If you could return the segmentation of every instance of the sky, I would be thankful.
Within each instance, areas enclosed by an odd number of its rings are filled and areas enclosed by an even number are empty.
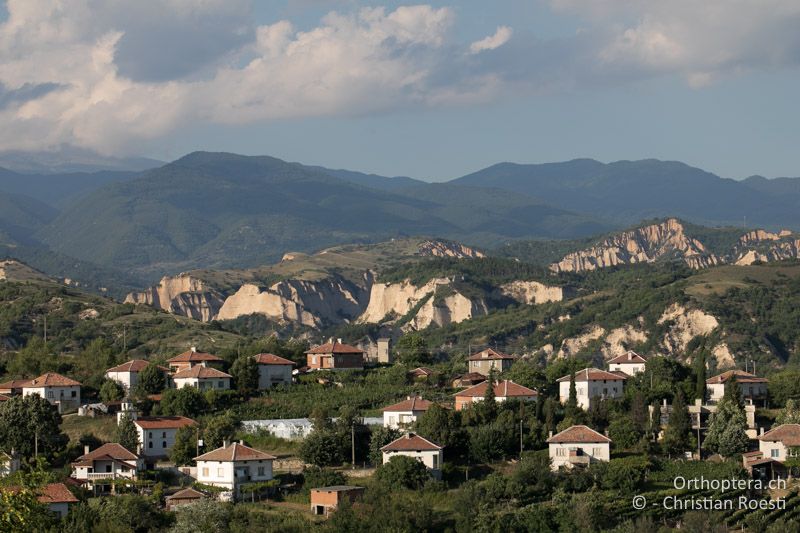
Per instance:
[[[800,176],[800,105],[800,2],[793,0],[465,0],[419,4],[346,0],[155,0],[132,2],[125,0],[7,0],[0,17],[0,150],[50,151],[69,145],[116,156],[142,155],[170,161],[196,149],[273,156],[292,161],[438,181],[453,178],[502,161],[533,163],[590,157],[603,161],[650,158],[680,160],[730,178]]]

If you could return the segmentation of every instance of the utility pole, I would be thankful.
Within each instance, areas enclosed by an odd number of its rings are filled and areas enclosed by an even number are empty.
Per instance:
[[[522,459],[523,447],[523,421],[524,420],[520,419],[520,459]]]
[[[38,428],[35,432],[35,458],[38,459]]]
[[[44,318],[44,340],[45,346],[47,343],[47,316],[45,313]]]
[[[351,455],[352,453],[351,460],[352,468],[354,469],[356,468],[355,453],[355,421],[351,426]]]
[[[127,352],[126,332],[126,326],[127,325],[123,324],[123,352]]]

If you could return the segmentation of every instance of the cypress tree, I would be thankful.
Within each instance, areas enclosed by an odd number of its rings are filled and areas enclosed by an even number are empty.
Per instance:
[[[696,383],[695,390],[695,399],[705,400],[706,382],[706,359],[705,348],[698,353],[695,362]]]
[[[689,448],[690,444],[690,437],[691,423],[688,410],[685,402],[683,392],[679,390],[674,399],[667,427],[665,431],[663,444],[665,451],[669,454],[680,454]]]
[[[654,402],[653,407],[650,423],[650,431],[651,431],[653,440],[657,441],[658,437],[661,427],[661,406],[659,402]]]

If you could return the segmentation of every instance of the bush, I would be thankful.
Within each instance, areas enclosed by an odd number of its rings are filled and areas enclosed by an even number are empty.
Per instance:
[[[426,466],[421,462],[409,456],[394,456],[389,461],[378,468],[375,475],[377,479],[387,487],[396,487],[401,486],[406,488],[415,490],[423,487],[430,477]]]

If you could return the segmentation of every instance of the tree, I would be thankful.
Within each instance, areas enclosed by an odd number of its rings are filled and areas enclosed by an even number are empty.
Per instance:
[[[177,416],[194,417],[199,415],[205,411],[207,404],[203,395],[197,388],[189,386],[178,389],[169,389],[164,392],[160,404],[161,414],[169,416]]]
[[[661,419],[662,415],[661,410],[661,405],[657,400],[653,405],[650,421],[650,431],[652,435],[652,439],[657,442],[658,436],[661,430]]]
[[[193,459],[197,454],[197,427],[193,425],[179,428],[176,433],[175,442],[170,452],[170,459],[177,465],[188,465],[192,463]],[[211,451],[207,447],[205,451]]]
[[[423,463],[412,457],[406,456],[394,456],[386,463],[377,468],[375,478],[388,487],[397,487],[401,486],[410,489],[419,489],[431,478],[426,467]]]
[[[175,523],[169,531],[173,533],[210,533],[230,530],[228,526],[233,506],[229,503],[218,502],[209,498],[205,498],[187,505],[182,505],[177,508],[175,514]]]
[[[328,486],[345,485],[347,480],[345,476],[340,472],[332,469],[322,468],[315,466],[307,467],[303,472],[304,481],[303,486],[306,491],[313,488]]]
[[[575,373],[571,373],[570,377],[569,392],[567,401],[565,404],[565,418],[574,418],[579,410],[577,398],[577,391],[575,379]]]
[[[644,434],[647,429],[648,421],[648,413],[643,393],[641,391],[637,390],[634,394],[631,404],[631,419],[636,429],[641,435]]]
[[[636,426],[632,418],[623,412],[611,420],[608,428],[609,436],[613,441],[615,446],[624,449],[629,449],[634,447],[639,441],[643,433]]]
[[[163,370],[153,363],[150,363],[139,373],[136,388],[144,395],[157,394],[163,391],[166,385],[166,379]]]
[[[744,402],[742,396],[740,387],[736,378],[736,374],[732,374],[729,380],[725,385],[723,398],[735,404],[741,408],[744,408]]]
[[[120,400],[124,397],[125,393],[124,389],[117,381],[108,379],[103,382],[99,392],[100,397],[103,402],[107,403]]]
[[[705,348],[698,353],[694,362],[695,364],[695,372],[696,376],[695,391],[694,395],[695,399],[699,399],[704,400],[706,391],[706,359]]]
[[[240,425],[240,421],[231,412],[211,418],[206,424],[204,432],[204,444],[208,450],[212,450],[221,447],[225,441],[232,441]]]
[[[800,424],[800,407],[795,400],[789,398],[786,402],[785,407],[780,411],[775,420],[776,425],[787,424]]]
[[[381,465],[383,457],[381,450],[382,447],[399,438],[401,434],[399,430],[392,428],[380,426],[372,431],[369,448],[369,456],[370,462],[374,465]]]
[[[122,446],[133,453],[137,453],[140,442],[138,432],[134,423],[134,422],[126,412],[121,418],[116,433],[117,442]]]
[[[688,409],[685,403],[683,392],[678,390],[672,406],[667,427],[665,431],[663,445],[666,452],[671,455],[673,454],[678,455],[690,448],[690,440],[691,422]]]
[[[303,440],[300,446],[299,453],[300,457],[307,463],[320,467],[337,465],[343,463],[343,458],[341,454],[341,444],[336,433],[331,430],[322,429],[324,430],[315,430]]]
[[[237,390],[244,395],[249,395],[258,390],[259,378],[259,370],[258,365],[253,357],[249,356],[241,356],[236,359],[231,367],[230,373],[234,378]]]
[[[424,336],[416,332],[404,334],[398,341],[396,347],[398,362],[411,366],[428,363],[431,359],[429,350]]]
[[[487,386],[481,408],[483,415],[485,421],[490,421],[494,419],[497,414],[497,405],[495,395],[494,387],[497,381],[497,374],[496,370],[493,366],[489,372],[489,374],[486,382]]]
[[[712,413],[703,447],[717,453],[725,457],[729,457],[747,450],[749,444],[749,440],[746,432],[747,428],[746,416],[743,408],[732,397],[725,397],[719,402],[716,413]]]
[[[16,396],[0,404],[0,449],[9,451],[13,449],[20,453],[23,457],[33,457],[37,442],[39,454],[50,456],[63,449],[68,441],[67,437],[61,432],[60,426],[62,419],[56,408],[37,394],[25,396]]]

